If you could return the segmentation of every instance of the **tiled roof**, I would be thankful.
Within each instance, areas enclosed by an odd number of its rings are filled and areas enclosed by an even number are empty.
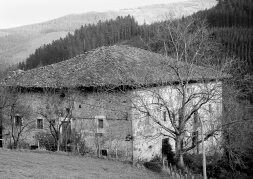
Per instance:
[[[62,88],[63,87],[71,88],[82,87],[95,87],[111,85],[115,86],[140,84],[140,85],[161,83],[166,82],[174,82],[179,81],[178,75],[173,68],[178,68],[180,78],[184,80],[217,79],[217,73],[213,70],[202,67],[181,62],[177,62],[171,58],[155,53],[137,48],[122,45],[114,46],[101,47],[82,55],[77,56],[71,59],[54,64],[26,71],[7,77],[7,78],[1,83],[8,86],[19,86],[27,88],[38,87]]]

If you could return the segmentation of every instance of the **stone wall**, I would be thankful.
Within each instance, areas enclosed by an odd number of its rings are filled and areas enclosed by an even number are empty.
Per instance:
[[[133,125],[134,133],[133,131],[134,141],[134,159],[139,160],[150,160],[157,156],[162,158],[162,140],[169,137],[168,136],[160,135],[162,133],[167,135],[171,135],[163,129],[157,124],[155,123],[154,119],[156,120],[168,128],[172,128],[171,124],[169,120],[169,116],[164,107],[158,107],[156,104],[158,99],[153,95],[158,93],[162,98],[166,104],[166,106],[176,113],[178,119],[178,111],[180,107],[180,103],[182,96],[178,92],[175,86],[167,86],[146,90],[141,90],[134,92],[133,97],[135,100],[136,105],[133,108],[132,117],[133,121]],[[201,84],[196,83],[194,84],[188,85],[187,93],[191,94],[198,93],[205,89],[212,89],[216,88],[217,92],[217,96],[204,105],[198,110],[198,114],[199,118],[203,121],[204,129],[204,133],[207,133],[210,129],[215,128],[220,124],[220,118],[222,114],[222,92],[221,83],[217,83]],[[186,130],[184,134],[186,139],[184,142],[185,147],[190,147],[192,144],[192,133],[195,129],[194,128],[194,114],[186,126]],[[210,137],[208,141],[205,142],[207,152],[212,153],[217,149],[217,145],[220,141],[220,133],[214,137]],[[200,99],[196,98],[189,103],[187,107],[189,109]],[[168,138],[173,150],[175,150],[175,142],[173,138]],[[200,125],[198,121],[197,131],[199,132],[198,139],[199,141],[201,138]],[[189,152],[196,152],[196,148]],[[199,152],[201,152],[201,148],[199,145]],[[166,113],[165,118],[167,119],[164,119],[164,112]],[[149,111],[149,115],[144,112]]]
[[[49,123],[42,114],[47,114],[47,118],[54,119],[59,118],[59,112],[63,117],[68,109],[71,113],[71,129],[80,137],[79,142],[85,145],[90,152],[96,154],[98,149],[105,150],[109,156],[116,157],[116,155],[121,158],[129,160],[133,159],[136,160],[150,160],[157,156],[162,157],[162,139],[169,138],[159,134],[162,132],[168,135],[164,130],[155,123],[152,117],[153,116],[161,123],[168,128],[172,128],[171,124],[167,113],[164,117],[165,109],[152,104],[158,102],[152,97],[153,90],[157,91],[165,101],[167,106],[174,111],[178,111],[180,107],[181,95],[179,95],[176,86],[165,86],[167,87],[152,88],[144,90],[137,90],[124,93],[110,93],[75,90],[71,91],[45,92],[34,92],[36,91],[23,92],[19,94],[19,100],[31,108],[31,114],[30,119],[35,121],[34,124],[35,128],[22,136],[32,145],[38,144],[35,138],[36,133],[43,131],[48,131]],[[201,108],[198,112],[199,117],[203,120],[205,133],[211,128],[215,128],[219,123],[219,119],[222,113],[222,98],[217,96],[217,99],[210,101]],[[221,83],[199,84],[190,84],[187,93],[198,92],[209,85],[210,88],[216,85],[220,95],[222,92]],[[190,139],[183,144],[186,146],[192,146],[192,133],[194,129],[194,118],[192,117],[186,128],[185,136]],[[216,148],[220,138],[220,133],[216,138],[211,138],[205,142],[206,146],[208,152],[213,152]],[[147,105],[150,110],[150,116],[135,109],[140,106],[140,99]],[[44,129],[36,129],[36,119],[44,119]],[[169,141],[174,151],[175,149],[175,141],[170,138]],[[99,128],[99,120],[103,120],[103,129]],[[133,136],[133,140],[126,140],[126,136]],[[196,102],[192,101],[189,105],[189,108]],[[200,129],[198,125],[199,137],[200,141]],[[195,147],[191,152],[197,152]],[[71,142],[77,139],[73,137]],[[61,122],[61,118],[58,122]]]
[[[38,132],[49,132],[49,123],[44,116],[47,114],[47,118],[56,119],[60,116],[55,114],[60,111],[63,116],[66,112],[66,110],[71,110],[71,123],[72,135],[74,130],[81,138],[80,142],[85,143],[87,149],[96,154],[99,147],[100,150],[106,150],[109,155],[116,157],[123,158],[130,160],[132,157],[132,141],[125,141],[127,135],[131,135],[132,131],[131,124],[131,115],[129,115],[130,110],[128,99],[121,94],[117,93],[110,93],[86,92],[88,91],[83,92],[75,90],[75,91],[54,92],[50,91],[46,92],[25,92],[19,93],[19,100],[31,109],[31,113],[30,118],[34,120],[33,129],[29,132],[24,132],[22,138],[31,145],[37,145],[38,141],[36,141],[35,137]],[[36,129],[36,119],[43,119],[43,129]],[[98,129],[98,119],[102,119],[104,119],[103,129]],[[57,122],[61,121],[63,117]]]

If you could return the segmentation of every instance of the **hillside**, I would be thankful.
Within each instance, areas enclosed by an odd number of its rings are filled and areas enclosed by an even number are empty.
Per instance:
[[[177,18],[188,15],[192,14],[197,11],[212,7],[216,4],[216,0],[185,0],[184,2],[180,2],[171,4],[156,5],[148,6],[132,9],[125,9],[117,11],[101,12],[92,12],[81,14],[75,14],[69,15],[46,22],[8,29],[4,29],[0,30],[0,68],[9,64],[14,64],[18,62],[24,61],[34,50],[45,44],[49,43],[61,37],[65,37],[69,32],[73,33],[75,29],[77,29],[86,24],[93,24],[98,22],[116,18],[118,16],[125,16],[129,14],[135,18],[139,24],[147,23],[147,24],[163,20],[169,18]]]

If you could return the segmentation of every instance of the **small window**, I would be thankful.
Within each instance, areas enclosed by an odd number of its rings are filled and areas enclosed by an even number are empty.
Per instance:
[[[102,134],[106,132],[106,125],[107,125],[106,121],[106,117],[104,116],[95,116],[95,124],[97,129],[96,133],[98,134]]]
[[[70,108],[66,108],[67,115],[68,114],[70,113]]]
[[[37,129],[43,129],[43,119],[37,119]]]
[[[102,149],[101,152],[102,156],[107,156],[107,150]]]
[[[99,129],[103,128],[104,123],[103,125],[103,119],[98,119],[98,128],[101,128]]]
[[[166,116],[166,111],[164,111],[163,114],[163,120],[166,121],[167,119],[166,118],[167,114]]]
[[[212,108],[212,104],[209,104],[209,110],[208,108],[210,114],[211,113],[213,112]]]
[[[22,126],[22,117],[20,116],[16,116],[14,117],[15,121],[15,125],[18,126]]]

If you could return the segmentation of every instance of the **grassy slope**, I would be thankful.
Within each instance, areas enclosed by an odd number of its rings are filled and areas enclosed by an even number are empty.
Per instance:
[[[168,178],[168,176],[162,176],[152,172],[144,170],[140,170],[128,164],[124,164],[120,162],[100,159],[86,157],[59,155],[55,154],[41,153],[27,152],[23,152],[4,150],[0,150],[0,179],[11,178],[17,178],[21,179],[26,178],[37,178],[35,179],[44,178],[59,178],[63,179],[70,178],[83,178],[87,179],[100,178],[116,178],[114,179],[123,178],[149,179],[162,178]]]

